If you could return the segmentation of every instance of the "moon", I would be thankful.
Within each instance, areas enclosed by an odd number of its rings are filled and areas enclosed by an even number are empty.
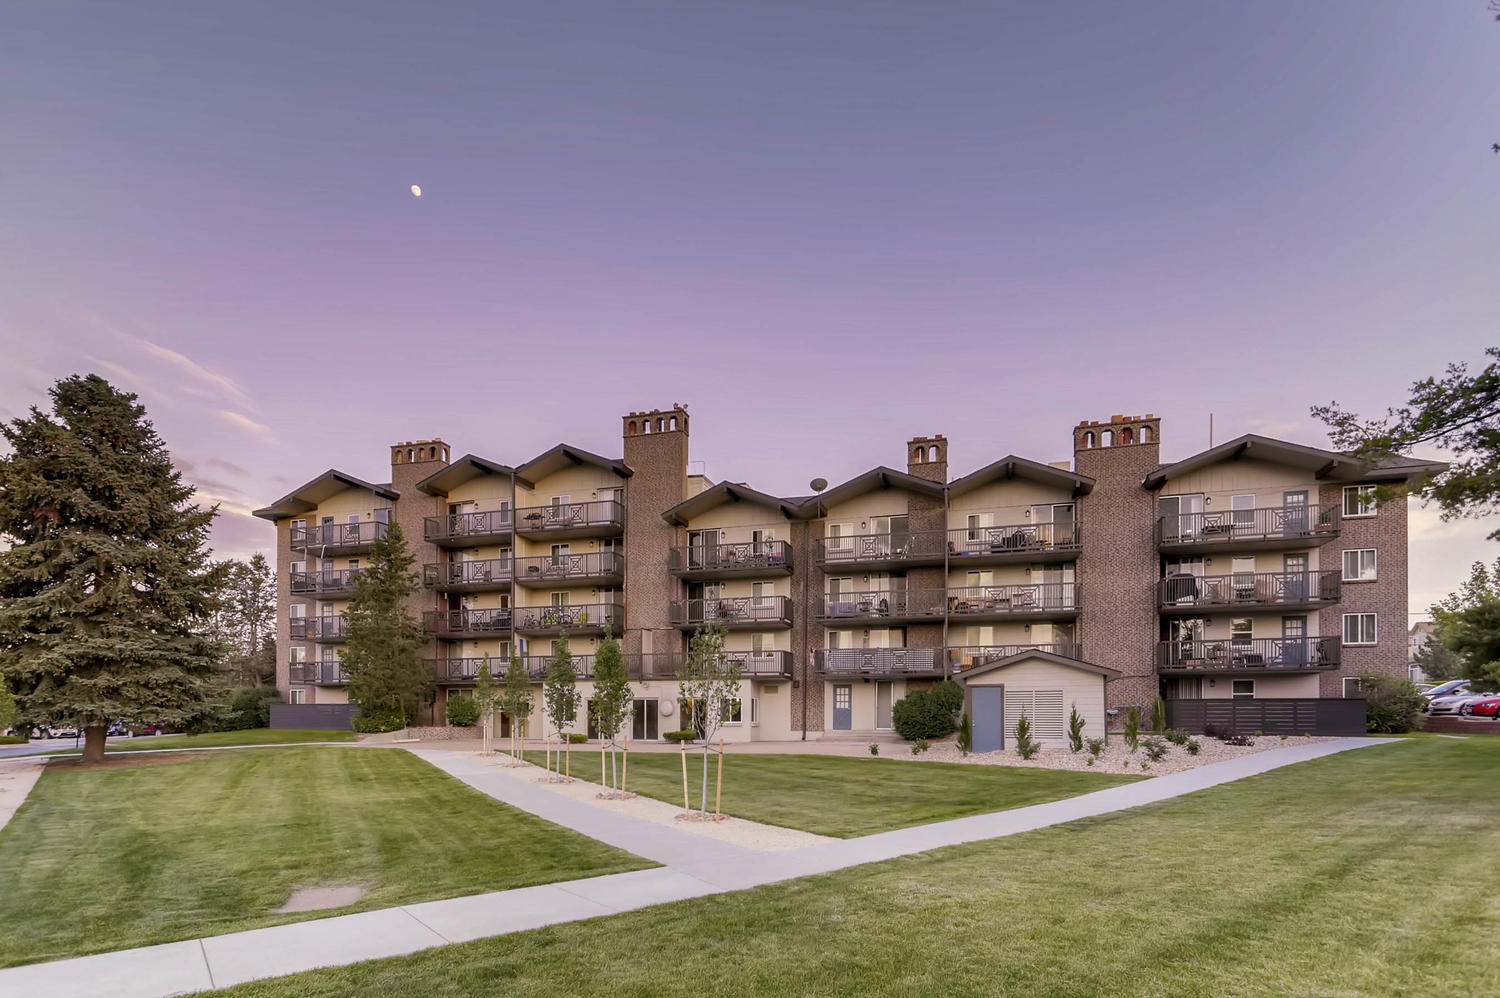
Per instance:
[[[422,190],[419,185],[413,184],[410,188],[412,195],[419,198],[422,196]]]

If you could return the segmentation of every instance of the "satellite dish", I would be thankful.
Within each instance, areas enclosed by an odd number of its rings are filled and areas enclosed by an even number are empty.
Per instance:
[[[815,478],[810,482],[810,486],[815,492],[820,493],[828,487],[828,483],[826,479],[822,478]]]

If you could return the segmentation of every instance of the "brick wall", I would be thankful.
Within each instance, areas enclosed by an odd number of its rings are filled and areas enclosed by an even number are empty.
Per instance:
[[[1105,424],[1082,424],[1075,429],[1075,471],[1097,480],[1093,491],[1077,500],[1082,546],[1076,572],[1082,606],[1079,634],[1085,660],[1119,671],[1123,675],[1106,686],[1106,707],[1121,708],[1134,704],[1146,709],[1158,692],[1154,653],[1159,628],[1154,592],[1159,568],[1155,535],[1156,497],[1142,485],[1146,476],[1160,464],[1159,420],[1151,418]],[[1097,445],[1104,430],[1111,430],[1118,441],[1122,429],[1129,428],[1137,441],[1142,427],[1150,428],[1149,443],[1085,447],[1085,434],[1092,432]]]
[[[792,639],[795,684],[789,703],[791,712],[790,727],[799,738],[802,731],[819,732],[823,730],[824,706],[824,680],[815,667],[815,653],[823,645],[823,632],[814,619],[820,613],[825,583],[823,574],[815,563],[816,539],[820,536],[821,522],[814,521],[794,521],[790,527],[794,562],[794,575],[791,581],[794,601]]]
[[[1377,579],[1372,582],[1342,582],[1340,604],[1320,610],[1318,617],[1319,634],[1342,640],[1342,617],[1344,613],[1373,612],[1377,614],[1377,645],[1341,648],[1341,666],[1336,672],[1325,672],[1319,680],[1322,697],[1343,696],[1343,678],[1373,672],[1407,676],[1408,510],[1405,496],[1380,505],[1374,517],[1343,518],[1339,537],[1320,548],[1319,563],[1322,568],[1342,572],[1342,551],[1374,547],[1377,551]],[[1343,484],[1326,484],[1320,487],[1319,502],[1343,505]]]
[[[683,634],[669,623],[669,602],[681,598],[681,587],[670,574],[668,561],[670,548],[677,542],[676,529],[662,518],[663,512],[686,499],[689,444],[687,414],[679,409],[630,414],[624,418],[623,458],[634,474],[626,481],[626,523],[623,547],[624,557],[625,632],[621,641],[625,654],[636,654],[648,649],[653,654],[680,652],[684,647]],[[653,432],[638,432],[646,420],[651,420]],[[676,417],[678,430],[666,429],[668,419]],[[659,419],[663,428],[655,429]]]
[[[294,558],[290,545],[290,519],[282,519],[274,524],[276,535],[276,582],[277,604],[276,647],[276,684],[283,700],[287,699],[290,686],[289,669],[291,643],[290,634],[290,607],[292,603],[290,588],[291,563]]]

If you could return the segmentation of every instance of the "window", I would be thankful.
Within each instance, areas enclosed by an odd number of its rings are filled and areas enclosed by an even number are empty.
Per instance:
[[[1232,646],[1241,649],[1246,649],[1250,647],[1253,635],[1253,626],[1250,618],[1233,618],[1230,623],[1231,641]]]
[[[290,524],[290,535],[291,541],[295,543],[305,541],[307,534],[307,520],[303,518],[293,519]]]
[[[773,606],[775,591],[774,584],[769,582],[754,582],[752,586],[752,604],[755,609],[762,611],[768,610]]]
[[[289,649],[289,662],[292,664],[302,664],[306,663],[308,649],[304,646],[293,645]]]
[[[1351,613],[1343,615],[1343,645],[1374,645],[1377,641],[1377,634],[1376,613]]]
[[[1342,577],[1343,581],[1374,581],[1377,577],[1377,549],[1355,549],[1342,552],[1343,568]]]
[[[1346,486],[1343,490],[1343,517],[1356,517],[1373,516],[1377,512],[1375,492],[1377,487],[1373,485]]]
[[[1232,523],[1236,529],[1249,530],[1253,529],[1255,518],[1254,510],[1256,497],[1252,494],[1243,494],[1230,496]]]
[[[760,724],[759,711],[759,698],[752,698],[749,700],[750,706],[750,717],[752,726]]]
[[[1255,699],[1255,680],[1251,679],[1236,679],[1232,681],[1232,699]]]
[[[1343,697],[1347,699],[1352,698],[1359,698],[1361,694],[1360,681],[1358,677],[1345,677],[1343,680]]]
[[[289,702],[293,704],[306,704],[306,690],[298,688],[289,690]]]

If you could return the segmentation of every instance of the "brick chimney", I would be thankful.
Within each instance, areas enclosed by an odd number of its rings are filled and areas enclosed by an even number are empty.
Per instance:
[[[948,451],[948,444],[944,434],[936,434],[930,437],[918,435],[907,442],[907,470],[909,474],[939,483],[947,483]]]

